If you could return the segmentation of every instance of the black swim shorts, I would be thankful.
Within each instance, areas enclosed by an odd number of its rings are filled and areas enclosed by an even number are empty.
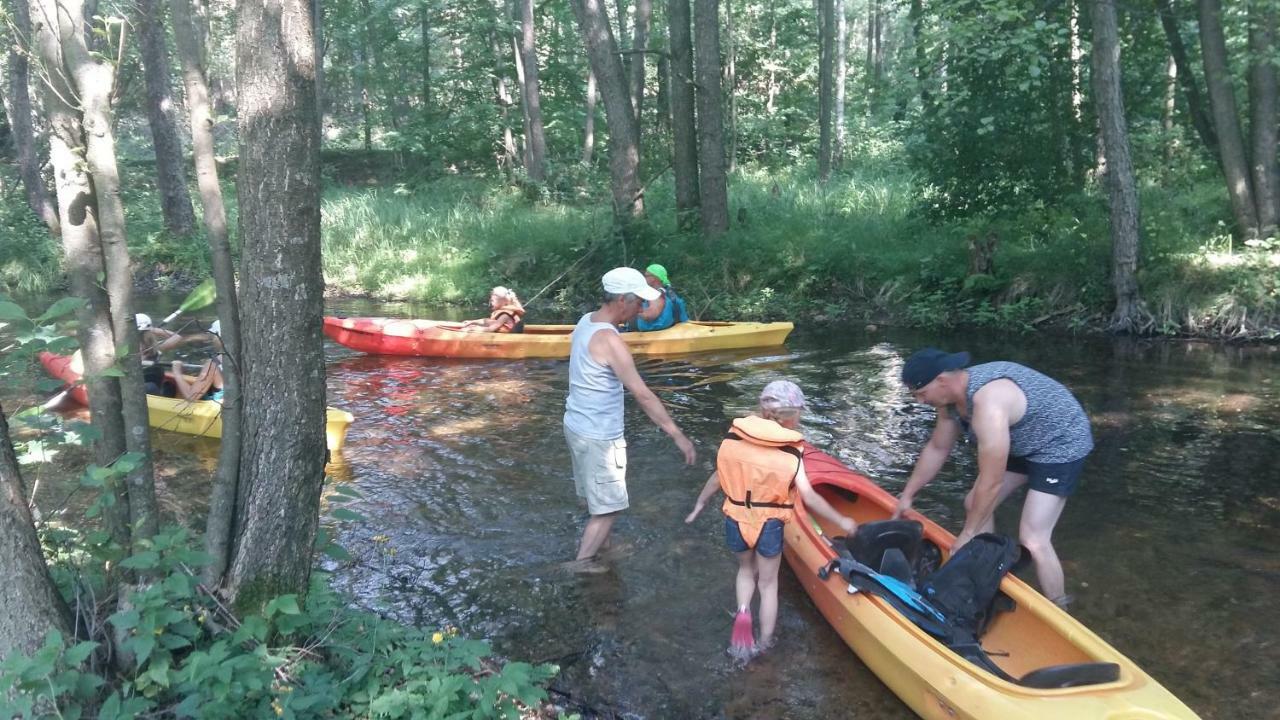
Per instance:
[[[1063,463],[1038,463],[1022,457],[1009,456],[1006,465],[1006,471],[1026,475],[1030,489],[1058,496],[1069,497],[1075,493],[1085,462],[1085,458]]]

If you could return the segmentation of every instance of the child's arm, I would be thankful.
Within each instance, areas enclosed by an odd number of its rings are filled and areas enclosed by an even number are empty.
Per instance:
[[[805,504],[810,510],[835,523],[847,535],[851,535],[855,532],[857,525],[855,521],[838,513],[822,496],[815,491],[809,481],[802,464],[794,481]]]
[[[704,486],[696,501],[695,505],[692,511],[685,519],[685,523],[692,523],[704,508],[708,500],[720,489],[718,472],[713,472]]]

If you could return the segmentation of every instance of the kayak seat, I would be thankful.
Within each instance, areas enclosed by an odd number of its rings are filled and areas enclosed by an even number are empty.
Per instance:
[[[911,564],[901,550],[897,548],[887,548],[884,553],[879,569],[880,573],[897,579],[909,585],[914,586],[914,574]]]
[[[907,577],[899,577],[893,573],[886,573],[913,585],[914,569],[918,560],[923,536],[923,528],[920,522],[908,520],[885,520],[862,523],[852,537],[845,538],[846,547],[853,559],[869,567],[884,570],[886,551],[896,550],[906,565]]]
[[[1057,689],[1109,683],[1117,681],[1120,676],[1120,666],[1115,663],[1096,662],[1058,665],[1038,669],[1024,675],[1018,682],[1022,686],[1039,689]]]

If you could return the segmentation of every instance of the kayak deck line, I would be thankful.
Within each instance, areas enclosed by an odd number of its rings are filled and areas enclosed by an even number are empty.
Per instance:
[[[531,358],[568,358],[573,325],[526,325],[524,333],[463,332],[458,323],[429,320],[370,317],[339,318],[325,317],[324,332],[331,339],[351,349],[371,354],[435,357],[516,359]],[[773,347],[782,345],[794,326],[788,322],[761,323],[749,322],[696,321],[678,324],[665,330],[649,332],[624,332],[620,335],[635,355],[668,355],[697,352],[758,347]]]

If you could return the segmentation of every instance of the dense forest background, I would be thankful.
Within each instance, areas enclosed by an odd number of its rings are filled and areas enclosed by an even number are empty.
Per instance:
[[[1239,337],[1275,336],[1280,315],[1276,226],[1276,2],[1102,2],[795,0],[619,0],[614,4],[517,0],[311,0],[323,148],[322,263],[330,292],[437,302],[481,303],[491,285],[512,284],[527,298],[551,284],[538,303],[565,308],[591,294],[596,270],[622,262],[664,262],[699,314],[718,318],[812,315],[932,325],[977,324],[1019,329],[1052,325]],[[180,47],[165,3],[100,0],[90,10],[90,48],[112,71],[109,78],[132,260],[142,279],[181,287],[209,274],[208,248],[191,205],[191,139]],[[0,285],[15,293],[60,285],[61,267],[47,204],[30,185],[50,183],[44,104],[50,83],[8,1],[2,154]],[[190,20],[211,100],[212,136],[235,236],[237,155],[234,2],[196,0]]]

